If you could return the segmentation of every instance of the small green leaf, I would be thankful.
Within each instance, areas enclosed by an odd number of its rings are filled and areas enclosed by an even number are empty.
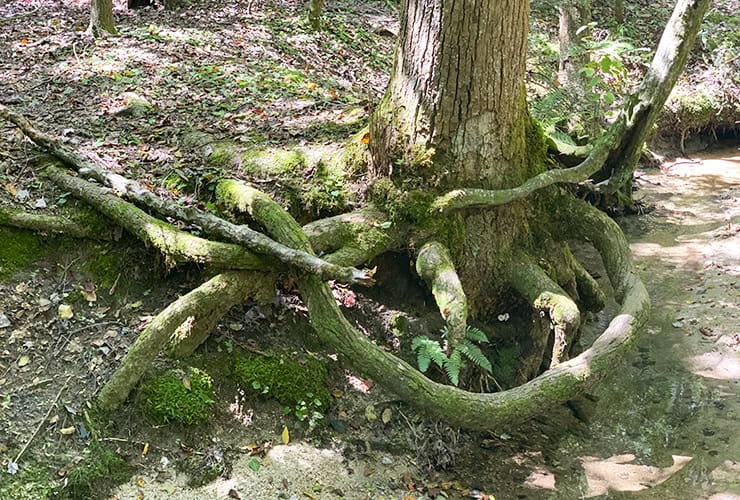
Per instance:
[[[258,472],[261,466],[260,462],[257,458],[253,458],[248,462],[248,466],[253,472]]]

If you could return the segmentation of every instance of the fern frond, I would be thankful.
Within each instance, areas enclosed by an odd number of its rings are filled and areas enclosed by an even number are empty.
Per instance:
[[[477,366],[478,366],[490,374],[492,371],[492,365],[480,348],[466,339],[464,339],[458,346],[456,350],[458,350]]]
[[[423,336],[420,336],[414,337],[411,343],[412,350],[416,351],[418,349],[425,345],[425,344],[431,340],[427,337],[422,335]]]
[[[431,362],[431,358],[426,350],[420,349],[417,355],[417,362],[420,372],[425,373],[429,367]]]
[[[412,350],[417,353],[417,363],[421,372],[426,372],[430,365],[430,361],[435,361],[433,362],[443,369],[448,359],[438,341],[432,340],[425,336],[417,336],[412,341]]]
[[[489,341],[487,335],[481,330],[475,327],[468,327],[468,328],[465,334],[465,338],[475,342],[484,343],[488,343]]]
[[[444,366],[445,371],[450,381],[453,385],[458,386],[459,382],[459,376],[463,363],[460,353],[460,351],[456,349],[450,356],[447,360]]]

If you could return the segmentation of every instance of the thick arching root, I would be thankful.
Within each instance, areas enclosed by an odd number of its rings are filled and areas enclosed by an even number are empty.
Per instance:
[[[526,256],[520,256],[514,264],[511,275],[511,284],[530,304],[534,309],[548,315],[553,331],[553,346],[548,365],[550,369],[556,367],[568,353],[571,345],[575,338],[581,322],[580,312],[576,304],[560,286],[548,276],[542,268]]]
[[[170,343],[173,332],[180,332],[183,338],[175,339],[175,351],[186,352],[197,347],[196,341],[203,341],[202,328],[196,327],[200,321],[208,322],[208,318],[217,311],[221,311],[226,303],[234,304],[244,300],[251,294],[265,293],[253,289],[260,281],[255,281],[253,273],[242,271],[230,271],[218,275],[175,301],[157,315],[139,336],[126,355],[119,367],[98,394],[97,402],[102,411],[112,411],[124,401],[157,356]],[[187,338],[194,326],[196,332],[201,334],[200,338],[191,340]]]
[[[574,275],[579,305],[583,307],[586,311],[597,312],[601,310],[605,307],[607,298],[601,287],[593,277],[573,255],[567,244],[564,249],[568,264]]]
[[[182,359],[190,356],[205,341],[221,319],[231,308],[243,302],[246,298],[250,298],[259,304],[267,304],[275,297],[275,286],[276,276],[271,273],[251,271],[244,271],[239,273],[224,273],[215,277],[225,284],[224,289],[220,290],[216,287],[210,287],[205,291],[208,296],[202,299],[205,306],[199,317],[190,324],[184,324],[171,335],[167,352],[170,357]]]
[[[417,253],[416,268],[417,272],[425,281],[431,290],[441,314],[447,325],[449,348],[452,349],[465,335],[467,326],[468,302],[448,249],[437,241],[425,243]]]
[[[505,425],[520,422],[574,398],[603,378],[621,358],[647,317],[649,302],[645,288],[632,269],[628,244],[619,227],[604,214],[583,203],[572,202],[570,211],[580,218],[579,236],[591,239],[601,253],[614,287],[618,292],[622,307],[607,329],[588,350],[577,357],[564,362],[523,385],[498,393],[473,393],[431,381],[406,362],[378,348],[344,318],[328,286],[315,276],[305,275],[298,278],[298,287],[308,307],[311,322],[319,338],[346,358],[354,367],[406,401],[455,425],[472,429],[494,431]],[[307,237],[292,217],[265,195],[249,187],[251,193],[242,205],[277,241],[311,251]]]

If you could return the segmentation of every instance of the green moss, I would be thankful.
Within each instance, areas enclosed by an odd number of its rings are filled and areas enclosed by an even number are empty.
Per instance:
[[[663,109],[661,117],[658,123],[658,130],[664,133],[675,134],[699,131],[711,126],[735,126],[736,117],[740,114],[740,101],[735,96],[727,95],[726,90],[713,84],[707,84],[693,85],[681,84],[676,86]]]
[[[129,479],[133,471],[121,457],[98,442],[94,440],[85,451],[83,460],[72,470],[68,473],[66,485],[58,490],[56,497],[66,499],[93,499],[106,497],[105,492]]]
[[[545,132],[540,123],[532,117],[529,124],[526,129],[525,142],[525,151],[527,155],[529,169],[528,167],[527,177],[531,177],[545,170],[548,162],[547,153],[547,141]]]
[[[300,362],[295,361],[279,356],[239,356],[235,363],[234,374],[236,379],[245,390],[255,395],[263,394],[268,397],[274,398],[283,405],[293,406],[310,398],[319,399],[325,408],[331,400],[327,385],[327,371],[326,364],[322,361],[310,358]]]
[[[82,270],[90,274],[93,278],[98,288],[107,290],[111,288],[121,273],[123,267],[123,251],[116,248],[104,249],[97,254],[94,258],[83,265]]]
[[[41,254],[43,250],[43,245],[41,239],[34,233],[30,231],[12,228],[8,228],[0,227],[0,280],[5,279],[34,262]]]
[[[341,156],[341,164],[348,175],[355,175],[367,172],[368,167],[371,159],[368,144],[362,141],[369,132],[369,128],[365,127],[351,137],[349,141],[346,143]]]
[[[196,368],[190,368],[187,372],[180,370],[171,370],[161,375],[150,378],[142,384],[141,391],[144,398],[143,403],[144,411],[157,422],[164,423],[174,422],[189,425],[203,422],[213,415],[214,395],[211,377],[204,372]]]
[[[54,483],[51,471],[45,470],[43,466],[37,463],[31,463],[29,464],[22,464],[18,473],[14,475],[10,475],[2,471],[2,480],[0,480],[0,499],[26,500],[36,500],[50,498],[54,487]]]

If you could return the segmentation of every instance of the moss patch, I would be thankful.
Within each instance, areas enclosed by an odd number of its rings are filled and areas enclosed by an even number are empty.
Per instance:
[[[213,415],[214,393],[211,376],[196,368],[191,368],[186,371],[180,370],[171,370],[161,375],[150,378],[142,384],[141,391],[144,397],[143,406],[145,412],[158,423],[168,423],[173,422],[188,425],[204,422]]]
[[[97,255],[83,266],[83,271],[91,274],[97,286],[101,289],[110,289],[118,278],[123,267],[124,250],[116,248],[110,249],[102,248]]]
[[[278,356],[238,356],[235,363],[234,374],[243,389],[255,395],[264,395],[275,399],[283,405],[293,406],[308,399],[319,399],[325,408],[331,400],[327,385],[327,368],[324,362],[314,359],[309,359],[299,362]]]
[[[121,457],[98,442],[94,440],[85,451],[83,461],[67,474],[67,485],[57,491],[56,498],[71,499],[86,499],[103,498],[110,489],[128,480],[132,472],[130,467]]]
[[[0,498],[4,499],[25,500],[36,500],[49,498],[53,490],[53,486],[54,482],[50,471],[45,470],[40,464],[34,463],[26,465],[21,465],[20,471],[16,474],[11,476],[2,471],[2,480],[0,480]]]
[[[34,232],[18,229],[0,227],[0,280],[6,279],[16,272],[26,267],[35,261],[39,257],[43,250],[43,245],[41,240]]]

